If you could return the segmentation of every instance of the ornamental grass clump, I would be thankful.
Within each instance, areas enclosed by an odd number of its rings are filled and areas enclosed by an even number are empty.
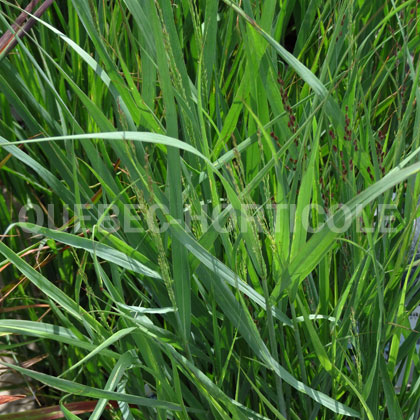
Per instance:
[[[14,362],[0,361],[5,369],[23,376],[19,395],[32,396],[36,408],[19,416],[9,401],[8,413],[0,418],[143,419],[418,419],[420,414],[420,377],[418,307],[420,303],[418,258],[412,247],[414,222],[419,216],[420,177],[419,3],[414,1],[322,2],[201,0],[35,1],[30,15],[14,26],[26,4],[0,0],[0,115],[0,222],[1,350]]]

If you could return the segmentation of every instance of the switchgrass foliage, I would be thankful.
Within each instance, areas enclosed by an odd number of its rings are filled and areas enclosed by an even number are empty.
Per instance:
[[[22,374],[26,389],[42,407],[25,418],[57,418],[58,404],[67,419],[325,419],[349,417],[367,419],[418,419],[420,415],[420,360],[416,348],[420,327],[411,327],[408,316],[419,305],[416,253],[410,247],[420,188],[420,171],[419,1],[223,0],[88,0],[56,1],[11,52],[2,51],[0,65],[0,205],[1,353],[13,356],[15,364],[4,364]],[[0,1],[0,29],[8,30],[21,11],[14,1]]]

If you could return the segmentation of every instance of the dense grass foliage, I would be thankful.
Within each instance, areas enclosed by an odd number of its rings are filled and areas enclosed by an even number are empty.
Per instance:
[[[44,409],[59,404],[66,419],[325,419],[349,417],[367,419],[418,419],[420,415],[420,359],[416,348],[420,327],[411,328],[408,315],[420,304],[416,250],[411,248],[413,222],[418,215],[420,126],[420,6],[418,1],[220,0],[56,0],[11,51],[0,51],[0,210],[1,352],[16,361],[6,367],[24,374],[27,393],[35,395],[41,408],[25,418],[58,418]],[[0,31],[8,31],[21,11],[14,1],[0,0]]]

